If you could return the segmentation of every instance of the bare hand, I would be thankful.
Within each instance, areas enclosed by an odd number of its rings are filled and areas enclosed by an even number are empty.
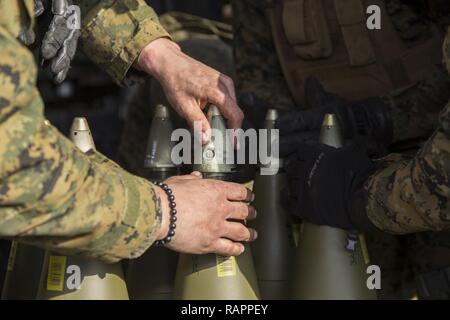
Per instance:
[[[190,175],[173,177],[165,181],[172,190],[176,200],[177,208],[176,234],[166,247],[179,252],[197,254],[215,253],[228,256],[238,256],[245,250],[242,242],[252,241],[256,239],[257,235],[256,231],[248,228],[243,224],[243,220],[252,219],[256,217],[255,209],[246,203],[253,201],[253,193],[242,185],[214,180],[201,179],[201,173],[195,172]],[[163,207],[163,221],[159,239],[165,238],[169,228],[169,208],[166,194],[163,190],[158,188]]]
[[[144,48],[138,60],[138,64],[143,70],[152,75],[160,82],[172,107],[194,128],[194,122],[199,121],[202,127],[202,142],[207,143],[210,138],[210,126],[202,110],[210,103],[216,105],[227,120],[229,129],[237,129],[241,127],[244,116],[242,110],[237,106],[234,84],[231,78],[185,55],[177,44],[165,38],[161,38],[152,42]]]

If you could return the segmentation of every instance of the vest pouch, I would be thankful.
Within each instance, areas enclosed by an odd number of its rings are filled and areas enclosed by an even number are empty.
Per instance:
[[[333,49],[322,0],[284,0],[282,6],[281,17],[284,33],[288,42],[292,47],[295,53],[304,60],[315,60],[329,57],[332,53]]]

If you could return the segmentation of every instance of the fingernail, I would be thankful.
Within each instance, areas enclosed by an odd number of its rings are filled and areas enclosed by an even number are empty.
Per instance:
[[[255,208],[251,206],[249,206],[248,209],[248,215],[247,220],[254,220],[257,216],[257,212]]]
[[[249,240],[250,242],[254,241],[258,238],[258,234],[256,230],[252,229],[250,229],[250,240]]]
[[[240,254],[242,254],[245,250],[245,246],[242,246],[241,249]]]
[[[198,171],[194,171],[190,174],[193,175],[197,177],[202,177],[202,173]]]
[[[244,201],[249,202],[253,202],[255,199],[255,194],[252,192],[253,191],[247,188],[247,193],[246,200]]]
[[[202,142],[204,143],[208,143],[210,139],[210,136],[208,132],[203,132],[202,135]]]

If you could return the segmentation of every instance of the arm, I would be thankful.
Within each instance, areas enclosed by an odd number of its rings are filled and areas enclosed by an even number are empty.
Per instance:
[[[121,0],[123,1],[111,0],[96,1],[88,0],[77,0],[73,2],[80,6],[82,14],[82,21],[80,43],[83,50],[91,60],[108,72],[117,83],[124,84],[128,84],[131,80],[126,76],[144,48],[153,41],[160,38],[171,38],[160,24],[157,16],[153,9],[146,4],[144,0]]]
[[[90,151],[85,155],[45,120],[43,114],[43,103],[35,86],[36,78],[36,68],[32,54],[15,40],[11,34],[0,26],[0,143],[0,237],[14,239],[67,254],[78,254],[111,262],[126,258],[136,258],[148,249],[156,239],[163,239],[168,233],[170,209],[165,192],[143,179],[131,175],[97,152]],[[253,195],[243,185],[204,179],[194,174],[189,176],[174,177],[165,181],[172,189],[177,202],[177,233],[168,247],[176,251],[198,254],[213,253],[224,255],[239,255],[245,248],[239,241],[253,241],[256,236],[256,232],[235,221],[255,218],[257,212],[245,203],[253,201]]]
[[[439,127],[425,145],[413,159],[393,162],[369,178],[367,185],[368,191],[368,199],[367,210],[368,216],[374,225],[383,230],[392,233],[409,233],[430,230],[441,230],[450,228],[450,183],[449,179],[450,169],[450,102],[439,116]]]
[[[227,76],[191,58],[183,53],[177,44],[171,41],[168,33],[162,28],[154,11],[142,0],[106,0],[100,1],[76,0],[82,10],[82,22],[81,45],[87,55],[95,62],[109,73],[117,82],[125,85],[131,83],[134,71],[139,70],[154,77],[160,82],[171,105],[187,122],[193,128],[196,121],[200,122],[203,134],[203,142],[207,142],[210,137],[210,126],[202,110],[210,103],[217,105],[228,122],[228,127],[232,129],[240,128],[243,118],[243,114],[236,101],[233,81]]]
[[[393,135],[393,143],[414,139],[427,137],[431,135],[438,125],[439,112],[442,110],[442,106],[450,99],[450,78],[447,72],[441,68],[437,68],[430,76],[414,85],[404,89],[395,92],[383,98],[389,107],[392,121]]]
[[[437,129],[417,155],[410,161],[405,160],[396,162],[391,164],[371,177],[367,183],[368,191],[368,203],[367,207],[369,219],[380,229],[394,233],[405,233],[429,230],[442,230],[450,227],[450,183],[449,179],[450,171],[450,101],[439,116],[439,124]],[[450,74],[450,31],[443,46],[444,62]],[[430,96],[430,102],[434,103],[437,99]],[[427,105],[427,101],[422,101],[423,105]]]

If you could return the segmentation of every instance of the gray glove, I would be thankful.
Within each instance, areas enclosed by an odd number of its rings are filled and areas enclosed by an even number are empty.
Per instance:
[[[76,52],[77,47],[77,43],[81,33],[79,29],[76,25],[81,19],[79,10],[74,10],[70,7],[72,0],[52,0],[52,8],[53,18],[43,40],[41,48],[41,54],[44,60],[51,61],[50,69],[54,76],[54,82],[59,83],[64,81],[70,68],[71,64]],[[43,4],[43,0],[35,0],[36,7],[42,14]]]
[[[25,46],[29,46],[33,44],[34,43],[36,39],[36,35],[33,29],[33,26],[30,25],[23,29],[19,36],[19,41],[25,45]],[[44,11],[44,6],[42,2],[44,0],[35,0],[34,3],[34,16],[37,17],[41,15]]]

